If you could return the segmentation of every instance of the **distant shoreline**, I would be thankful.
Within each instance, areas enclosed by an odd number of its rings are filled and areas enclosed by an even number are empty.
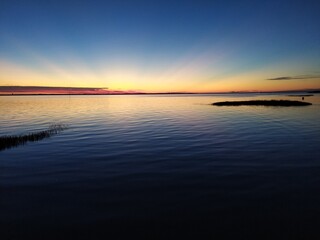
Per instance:
[[[320,90],[309,91],[301,90],[293,90],[291,91],[276,91],[254,92],[238,92],[234,91],[230,92],[205,92],[201,93],[191,92],[179,92],[147,93],[140,92],[132,93],[100,93],[96,94],[92,93],[72,93],[68,94],[64,93],[16,93],[0,94],[0,96],[81,96],[85,95],[90,96],[102,96],[123,95],[192,95],[213,94],[292,94],[287,96],[291,96],[300,97],[307,96],[313,96],[314,93],[320,93]],[[305,94],[293,94],[295,93],[307,93]]]

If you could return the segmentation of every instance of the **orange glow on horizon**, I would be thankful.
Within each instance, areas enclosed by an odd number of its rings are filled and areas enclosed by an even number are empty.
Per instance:
[[[71,59],[67,65],[54,63],[32,52],[31,56],[42,66],[38,67],[28,67],[24,65],[0,59],[0,86],[36,86],[88,88],[108,88],[108,92],[100,90],[95,92],[79,90],[78,94],[103,94],[140,92],[147,93],[176,92],[190,92],[194,93],[217,92],[248,91],[258,92],[269,91],[278,91],[312,89],[320,89],[320,77],[303,80],[299,79],[272,81],[266,79],[275,76],[286,76],[290,73],[297,76],[302,71],[304,66],[293,63],[278,63],[259,69],[236,72],[228,71],[228,67],[220,68],[221,62],[225,56],[221,54],[201,54],[194,58],[191,56],[187,55],[174,64],[162,69],[161,68],[155,69],[154,68],[146,69],[131,62],[110,64],[105,63],[98,65],[96,69],[91,69],[78,59]],[[35,94],[52,94],[52,90],[48,91],[37,91],[29,92]],[[69,94],[69,92],[64,90],[56,90],[54,94]],[[217,56],[212,60],[211,55]]]

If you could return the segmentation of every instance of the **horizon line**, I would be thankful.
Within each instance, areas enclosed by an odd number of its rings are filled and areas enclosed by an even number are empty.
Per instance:
[[[310,92],[320,92],[320,88],[306,89],[300,89],[265,91],[261,90],[227,91],[213,91],[199,92],[177,91],[168,91],[152,92],[133,90],[112,90],[107,87],[75,87],[53,86],[0,86],[0,96],[8,96],[39,95],[127,95],[156,94],[213,94],[248,93],[271,93]]]

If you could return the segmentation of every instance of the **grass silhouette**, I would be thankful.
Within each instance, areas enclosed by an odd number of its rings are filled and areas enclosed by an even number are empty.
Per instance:
[[[305,106],[312,105],[311,103],[299,101],[283,100],[251,100],[247,101],[232,101],[216,102],[211,105],[220,106],[240,106],[244,105],[251,106],[286,106],[284,107],[293,106]]]
[[[41,140],[45,138],[51,137],[53,135],[57,134],[67,128],[67,126],[62,124],[54,124],[49,127],[49,129],[42,131],[30,133],[25,135],[11,136],[4,136],[0,137],[0,151],[14,147],[18,147],[17,146],[26,144],[28,142],[33,142]]]

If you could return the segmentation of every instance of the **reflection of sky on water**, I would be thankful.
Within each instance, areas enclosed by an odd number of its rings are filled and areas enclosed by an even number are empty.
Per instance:
[[[320,127],[318,123],[320,102],[319,95],[305,99],[315,104],[305,107],[217,107],[209,104],[216,101],[243,99],[282,99],[286,96],[215,95],[197,96],[161,96],[85,96],[1,97],[0,111],[6,113],[0,117],[1,134],[18,134],[47,128],[50,123],[61,122],[69,125],[68,129],[53,137],[0,152],[1,182],[1,223],[6,233],[26,234],[33,230],[44,235],[60,226],[62,232],[71,225],[77,229],[73,234],[82,233],[80,226],[88,227],[94,236],[101,228],[110,232],[144,226],[143,233],[154,229],[170,231],[172,224],[180,224],[185,231],[191,229],[195,232],[205,228],[207,234],[232,226],[232,233],[250,232],[260,235],[262,227],[288,229],[293,234],[311,235],[315,233],[319,199],[319,161]],[[189,223],[193,228],[185,228]],[[291,226],[299,226],[298,231]],[[11,229],[20,229],[18,233]]]

